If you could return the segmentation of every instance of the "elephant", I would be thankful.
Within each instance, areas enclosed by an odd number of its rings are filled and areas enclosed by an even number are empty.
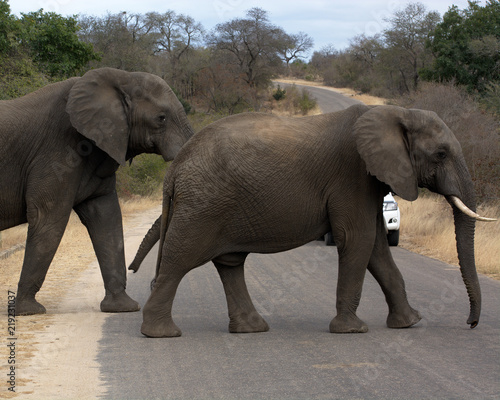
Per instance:
[[[23,97],[0,102],[0,231],[28,222],[28,230],[25,255],[18,285],[16,304],[16,315],[44,314],[47,309],[34,298],[42,285],[66,227],[71,211],[75,211],[88,230],[99,264],[105,287],[105,295],[100,305],[102,312],[127,312],[140,310],[139,304],[126,293],[126,270],[121,212],[116,191],[116,169],[140,153],[157,153],[165,160],[172,160],[193,132],[183,108],[176,96],[162,78],[148,73],[130,72],[109,68],[89,70],[82,76],[51,84]]]
[[[399,107],[354,105],[342,111],[310,117],[290,118],[260,113],[241,114],[224,118],[199,131],[180,151],[165,176],[161,222],[152,227],[141,247],[149,249],[159,236],[160,244],[154,285],[143,310],[142,334],[148,337],[176,337],[182,334],[172,318],[172,306],[177,287],[187,272],[211,260],[220,275],[227,301],[230,333],[265,332],[270,328],[253,305],[244,279],[244,262],[249,253],[273,253],[289,250],[314,240],[331,230],[339,256],[336,313],[328,328],[333,333],[367,333],[368,327],[356,314],[366,270],[370,271],[383,290],[389,310],[386,325],[391,328],[407,328],[417,323],[422,317],[408,302],[403,278],[392,257],[387,240],[382,211],[383,198],[390,191],[409,201],[416,200],[421,186],[446,197],[453,209],[460,266],[470,302],[470,314],[467,322],[473,328],[479,323],[481,295],[474,259],[474,240],[475,220],[484,218],[475,213],[475,197],[473,185],[458,141],[442,120],[433,112]],[[141,256],[130,268],[137,270]]]

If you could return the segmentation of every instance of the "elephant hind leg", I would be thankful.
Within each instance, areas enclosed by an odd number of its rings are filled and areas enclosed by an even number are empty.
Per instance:
[[[229,331],[232,333],[245,333],[264,332],[269,330],[269,326],[255,308],[248,292],[244,276],[244,262],[248,254],[246,253],[231,253],[216,258],[212,260],[217,269],[225,291],[228,308],[229,320]]]
[[[180,242],[176,239],[168,238],[164,241],[159,270],[154,283],[150,296],[143,309],[143,322],[141,328],[141,333],[148,337],[174,337],[181,336],[181,331],[174,322],[172,316],[172,309],[175,296],[178,287],[181,281],[186,274],[193,269],[209,261],[211,257],[205,257],[203,249],[199,251],[200,254],[193,249],[196,249],[197,238],[193,236],[185,236],[193,238],[191,243],[186,241]]]
[[[33,207],[34,211],[29,214],[28,219],[29,223],[24,260],[19,282],[18,287],[16,306],[16,315],[23,315],[44,314],[46,310],[44,306],[34,299],[44,281],[50,265],[56,252],[64,233],[70,214],[71,209],[66,210],[62,209],[57,213],[53,210],[46,212],[38,212],[37,208]]]
[[[143,310],[143,322],[141,328],[141,333],[146,336],[155,338],[164,337],[176,337],[181,336],[181,331],[174,322],[172,318],[172,308],[174,297],[180,282],[184,274],[173,276],[169,276],[169,274],[160,274],[157,278],[152,292]],[[163,298],[167,301],[162,302]]]

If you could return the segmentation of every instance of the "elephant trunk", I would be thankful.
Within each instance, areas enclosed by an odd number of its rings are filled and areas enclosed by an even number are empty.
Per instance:
[[[140,266],[145,258],[152,248],[160,238],[161,215],[154,223],[145,236],[142,241],[134,259],[128,268],[130,270],[137,272]]]
[[[475,328],[478,324],[481,310],[481,292],[475,264],[474,247],[475,223],[475,217],[466,214],[455,204],[455,200],[451,196],[446,198],[453,208],[454,219],[455,225],[456,241],[459,263],[462,277],[468,293],[470,305],[470,314],[467,322],[471,328]],[[467,208],[475,212],[475,196],[472,181],[468,180],[466,190],[463,190],[462,199]]]

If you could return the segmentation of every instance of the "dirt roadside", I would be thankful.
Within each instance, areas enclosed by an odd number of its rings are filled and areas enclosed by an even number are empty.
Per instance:
[[[65,236],[42,289],[37,297],[47,308],[47,314],[41,315],[17,317],[15,324],[16,331],[15,340],[8,340],[0,353],[2,360],[2,375],[7,377],[11,366],[15,366],[15,392],[8,391],[10,385],[4,378],[0,388],[0,398],[47,399],[93,399],[106,391],[99,377],[99,366],[95,359],[97,354],[102,325],[112,314],[100,313],[99,304],[105,294],[97,261],[89,261],[95,258],[84,229],[74,223]],[[160,201],[143,204],[136,210],[124,212],[125,249],[127,262],[131,261],[142,239],[161,211]],[[7,305],[8,291],[15,292],[23,255],[23,250],[4,260],[0,260],[3,277],[2,282],[1,304]],[[3,306],[0,315],[0,326],[6,339],[8,330],[7,306]],[[9,346],[13,341],[15,345],[14,349],[15,365],[7,363],[13,352]],[[5,282],[5,272],[11,273],[10,282]],[[14,269],[11,264],[18,264]]]

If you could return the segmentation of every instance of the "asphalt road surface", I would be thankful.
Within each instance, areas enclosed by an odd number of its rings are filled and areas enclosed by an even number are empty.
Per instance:
[[[347,108],[352,105],[357,104],[362,104],[360,101],[343,95],[334,91],[327,89],[319,87],[299,85],[294,85],[299,89],[306,89],[316,100],[322,112],[322,113],[326,113],[338,111]],[[279,85],[285,89],[293,85],[292,84],[275,81],[275,86]]]
[[[330,334],[327,328],[335,313],[335,292],[338,260],[336,249],[318,241],[287,252],[270,255],[251,254],[246,265],[247,284],[256,306],[271,327],[270,332],[254,334],[231,334],[227,332],[228,316],[222,285],[214,266],[208,264],[190,272],[181,283],[174,303],[173,318],[184,333],[181,338],[147,339],[140,334],[142,313],[118,314],[107,318],[99,345],[100,374],[107,390],[104,399],[166,399],[498,399],[500,395],[500,282],[481,276],[483,307],[480,324],[472,331],[466,323],[469,306],[466,292],[458,268],[397,248],[392,248],[394,257],[406,280],[410,303],[423,314],[423,320],[411,329],[395,330],[386,327],[387,306],[379,286],[369,274],[366,278],[358,315],[369,325],[369,332],[364,334]],[[144,306],[149,294],[149,282],[154,273],[156,250],[153,250],[138,273],[129,277],[128,292]]]
[[[230,334],[227,330],[228,320],[224,292],[215,268],[208,264],[190,272],[181,283],[174,303],[173,316],[184,335],[179,338],[149,339],[140,334],[142,313],[120,314],[109,316],[104,324],[97,360],[100,365],[100,376],[106,387],[105,399],[444,399],[500,399],[500,282],[481,276],[483,306],[480,324],[472,331],[466,323],[469,307],[466,291],[457,268],[398,248],[392,248],[393,255],[405,278],[410,304],[421,312],[423,320],[411,329],[395,330],[386,328],[387,307],[379,285],[367,274],[358,315],[369,325],[369,333],[340,335],[328,333],[329,322],[335,316],[335,296],[338,259],[336,249],[317,241],[287,252],[270,255],[250,254],[246,266],[246,278],[254,303],[271,327],[270,332],[255,334]],[[129,276],[128,293],[144,306],[149,294],[149,283],[154,273],[156,252],[154,248],[138,273]],[[326,102],[343,109],[355,100],[342,98],[349,104],[335,105],[334,92],[318,88],[307,88],[319,101],[324,112]]]

